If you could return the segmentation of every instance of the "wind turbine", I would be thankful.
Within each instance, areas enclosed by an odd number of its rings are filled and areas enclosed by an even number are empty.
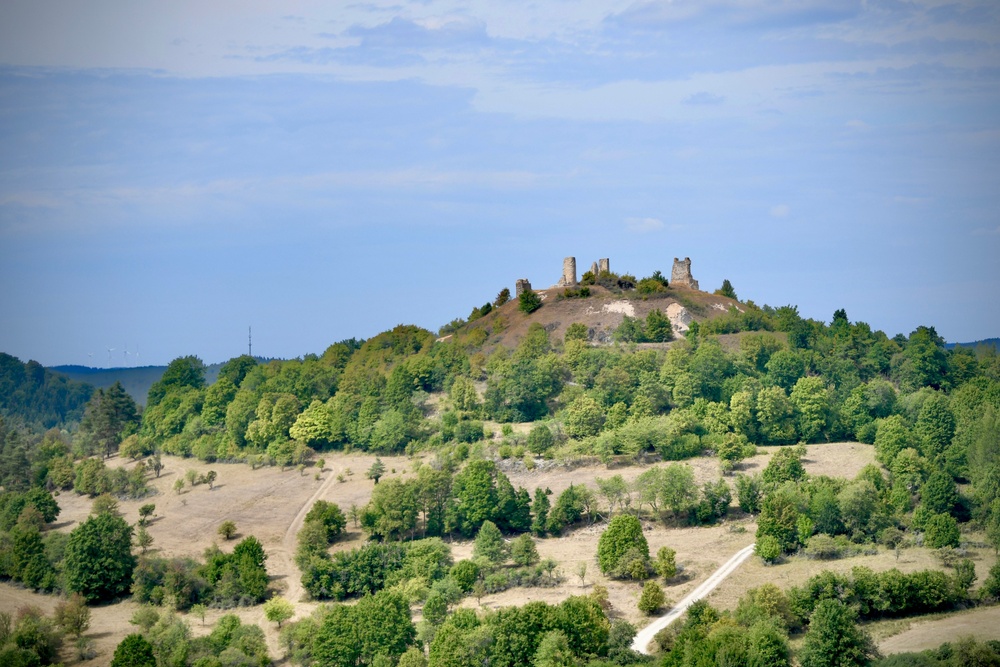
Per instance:
[[[125,343],[123,354],[124,364],[125,367],[129,366],[128,365],[128,356],[129,354],[127,350],[127,343]]]
[[[88,355],[89,361],[87,362],[91,365],[94,354],[93,352],[89,352]]]
[[[112,352],[116,349],[114,348],[109,348],[107,349],[108,353],[108,368],[111,368],[112,360]]]

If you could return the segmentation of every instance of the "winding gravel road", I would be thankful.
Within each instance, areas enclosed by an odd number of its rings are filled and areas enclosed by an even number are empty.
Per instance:
[[[665,614],[637,633],[632,645],[632,649],[645,654],[649,654],[648,646],[657,632],[668,626],[681,616],[695,602],[706,596],[743,563],[753,553],[754,543],[739,551],[696,588],[673,607]]]

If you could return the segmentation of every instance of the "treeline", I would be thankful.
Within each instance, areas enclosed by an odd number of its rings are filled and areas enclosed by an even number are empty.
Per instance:
[[[730,470],[756,446],[855,439],[876,444],[887,467],[900,451],[913,449],[931,465],[944,468],[959,482],[992,470],[987,436],[997,431],[1000,411],[1000,362],[994,350],[947,349],[933,328],[919,327],[909,336],[888,337],[838,310],[830,324],[800,318],[795,307],[759,308],[749,302],[721,317],[693,324],[687,336],[666,350],[592,345],[571,325],[565,340],[555,340],[541,326],[532,326],[514,349],[489,346],[489,338],[504,331],[517,312],[506,307],[494,308],[441,343],[427,330],[402,325],[369,340],[337,342],[320,355],[263,364],[246,355],[223,364],[218,381],[206,387],[202,362],[195,357],[176,358],[150,392],[146,409],[140,413],[119,386],[94,394],[66,452],[74,458],[118,452],[136,458],[159,452],[217,460],[246,460],[254,464],[302,465],[318,451],[355,449],[384,454],[433,449],[455,456],[517,457],[532,465],[536,457],[598,456],[605,461],[653,456],[675,461],[708,451],[718,454]],[[3,429],[2,454],[11,478],[65,486],[65,464],[49,478],[41,439]],[[505,427],[500,435],[484,433],[485,418],[503,423],[533,421],[540,427],[529,438]],[[739,340],[722,344],[715,334],[740,332]],[[658,330],[664,322],[642,323]]]
[[[17,358],[5,353],[0,353],[0,417],[35,430],[73,424],[81,419],[84,407],[95,389],[91,385],[74,381],[60,374],[48,370],[33,359],[24,364]]]
[[[609,622],[599,600],[592,596],[574,596],[555,606],[540,602],[531,602],[521,607],[507,607],[481,616],[469,609],[460,609],[419,629],[413,622],[407,602],[398,592],[387,590],[363,598],[351,606],[340,605],[322,606],[310,617],[288,626],[281,633],[294,663],[305,665],[320,664],[334,667],[367,664],[456,667],[475,664],[515,667],[523,665],[593,665],[629,664],[609,662],[609,656],[634,656],[628,646],[636,630],[623,621]]]

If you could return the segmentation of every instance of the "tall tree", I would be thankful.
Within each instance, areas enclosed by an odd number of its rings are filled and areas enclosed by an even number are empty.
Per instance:
[[[67,588],[82,595],[89,602],[107,600],[125,593],[131,584],[136,559],[132,554],[132,529],[121,517],[106,513],[91,516],[71,532],[66,548],[64,567]]]
[[[809,628],[799,657],[802,667],[867,667],[878,654],[870,636],[856,624],[857,614],[840,600],[828,599],[818,602],[810,618]]]
[[[147,407],[151,408],[160,403],[167,393],[174,389],[185,387],[200,389],[205,386],[205,367],[201,359],[195,356],[187,356],[177,358],[171,361],[161,378],[150,387],[147,399]]]

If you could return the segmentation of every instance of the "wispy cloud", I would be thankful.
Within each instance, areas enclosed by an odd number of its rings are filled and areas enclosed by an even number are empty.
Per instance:
[[[791,210],[790,206],[786,204],[779,204],[772,207],[769,212],[772,217],[777,218],[785,218],[790,214]]]
[[[700,91],[690,96],[683,100],[683,104],[696,105],[717,105],[721,104],[725,101],[725,97],[704,91]]]
[[[630,217],[625,219],[625,226],[630,232],[643,234],[658,231],[664,227],[664,223],[659,219],[651,217]]]

